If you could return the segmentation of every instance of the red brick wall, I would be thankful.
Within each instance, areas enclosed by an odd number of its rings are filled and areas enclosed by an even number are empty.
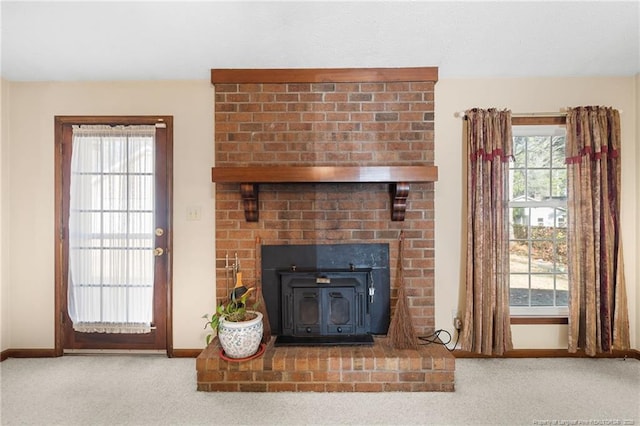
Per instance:
[[[348,165],[353,166],[434,165],[434,82],[391,82],[376,83],[215,84],[215,119],[216,166],[271,165]],[[259,274],[258,242],[263,244],[386,243],[390,244],[392,300],[391,307],[395,306],[399,230],[405,230],[404,261],[404,277],[415,328],[419,334],[430,333],[434,326],[434,183],[411,183],[405,221],[392,222],[388,184],[260,184],[259,222],[246,223],[238,184],[216,184],[216,259],[238,255],[245,283],[253,284]],[[217,297],[223,297],[227,285],[223,265],[218,261]]]

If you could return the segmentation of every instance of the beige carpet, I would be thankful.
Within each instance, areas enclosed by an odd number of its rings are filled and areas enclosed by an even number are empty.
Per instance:
[[[205,393],[196,391],[195,359],[170,359],[160,356],[73,356],[45,359],[8,359],[0,364],[1,396],[0,424],[5,425],[466,425],[470,424],[539,425],[572,424],[597,425],[640,425],[640,362],[634,359],[457,359],[455,393]]]

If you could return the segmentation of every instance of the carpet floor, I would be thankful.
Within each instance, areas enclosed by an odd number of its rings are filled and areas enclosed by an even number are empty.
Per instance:
[[[593,425],[640,425],[640,362],[636,360],[567,358],[523,359],[456,359],[456,391],[452,393],[219,393],[196,392],[195,359],[171,359],[161,356],[110,355],[90,356],[71,355],[58,358],[8,359],[0,364],[1,398],[0,424],[5,425],[467,425],[471,424],[502,425],[555,425],[570,424]]]

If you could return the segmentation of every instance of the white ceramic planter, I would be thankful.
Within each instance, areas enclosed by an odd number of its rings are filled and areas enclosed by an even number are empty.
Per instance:
[[[240,322],[232,322],[221,319],[218,328],[218,338],[226,356],[233,359],[245,358],[254,355],[259,349],[263,334],[263,315],[259,312],[253,312],[258,316],[251,320]]]

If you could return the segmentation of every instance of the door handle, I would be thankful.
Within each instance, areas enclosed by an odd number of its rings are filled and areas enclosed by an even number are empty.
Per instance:
[[[164,254],[164,250],[161,248],[155,248],[153,252],[156,257],[162,256]]]

